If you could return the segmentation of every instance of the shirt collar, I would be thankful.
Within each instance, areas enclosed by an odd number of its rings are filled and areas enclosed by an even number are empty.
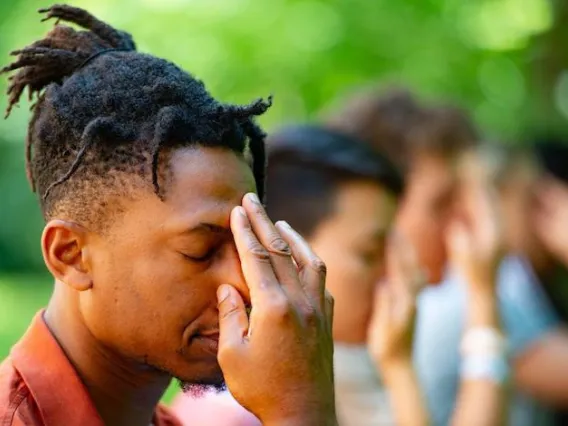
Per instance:
[[[62,349],[49,329],[43,317],[44,311],[40,311],[34,318],[32,323],[23,337],[12,349],[11,356],[14,367],[18,371],[32,395],[42,416],[45,426],[105,426],[98,413],[84,385]]]

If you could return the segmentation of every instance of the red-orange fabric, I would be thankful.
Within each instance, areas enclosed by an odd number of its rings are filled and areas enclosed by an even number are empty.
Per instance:
[[[36,315],[24,336],[12,349],[9,357],[0,364],[0,426],[105,426],[102,421],[83,383],[44,321],[42,311]],[[159,406],[156,410],[153,422],[154,426],[181,426],[180,422],[166,408]]]

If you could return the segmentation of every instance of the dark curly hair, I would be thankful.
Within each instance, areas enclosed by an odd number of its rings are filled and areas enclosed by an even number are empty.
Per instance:
[[[39,193],[41,207],[45,220],[59,214],[92,224],[102,209],[116,205],[103,197],[110,190],[122,197],[129,196],[128,187],[134,184],[133,175],[152,183],[155,194],[164,200],[166,190],[160,184],[167,174],[167,155],[175,148],[194,145],[227,148],[241,155],[249,150],[252,157],[252,168],[260,198],[264,196],[265,151],[264,142],[265,135],[254,121],[254,117],[262,114],[269,108],[271,101],[258,100],[246,106],[228,105],[215,100],[206,90],[203,83],[170,62],[147,54],[138,53],[131,35],[115,29],[81,9],[65,5],[55,5],[39,12],[46,15],[43,20],[55,18],[57,23],[45,38],[11,54],[17,56],[16,61],[2,69],[1,74],[17,70],[9,79],[7,117],[27,86],[30,98],[37,97],[26,140],[26,172],[33,191]],[[81,31],[58,23],[65,20],[86,29]]]
[[[465,111],[455,107],[441,104],[424,106],[408,91],[400,89],[383,92],[377,89],[354,94],[345,102],[344,106],[327,118],[327,125],[333,129],[358,138],[368,143],[385,155],[405,174],[410,170],[413,157],[420,153],[430,153],[446,155],[452,155],[477,145],[479,137],[477,129]]]

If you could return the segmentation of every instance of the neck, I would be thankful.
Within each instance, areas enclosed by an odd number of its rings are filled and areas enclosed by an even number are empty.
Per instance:
[[[166,374],[119,355],[114,351],[103,345],[93,336],[84,323],[76,304],[69,303],[69,294],[64,294],[68,289],[62,288],[65,284],[57,283],[53,296],[45,313],[45,321],[85,385],[92,400],[105,425],[110,426],[147,426],[151,424],[155,408],[172,378]]]

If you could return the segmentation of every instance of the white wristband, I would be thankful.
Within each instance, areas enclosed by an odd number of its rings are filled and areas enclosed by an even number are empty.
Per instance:
[[[506,340],[500,331],[494,328],[486,327],[478,327],[467,330],[462,339],[460,351],[462,356],[477,355],[487,355],[500,356],[506,353],[507,349],[507,344]]]
[[[509,364],[504,356],[473,355],[469,355],[462,359],[462,363],[460,373],[462,379],[469,380],[488,380],[500,385],[504,383],[507,379],[509,374]]]

